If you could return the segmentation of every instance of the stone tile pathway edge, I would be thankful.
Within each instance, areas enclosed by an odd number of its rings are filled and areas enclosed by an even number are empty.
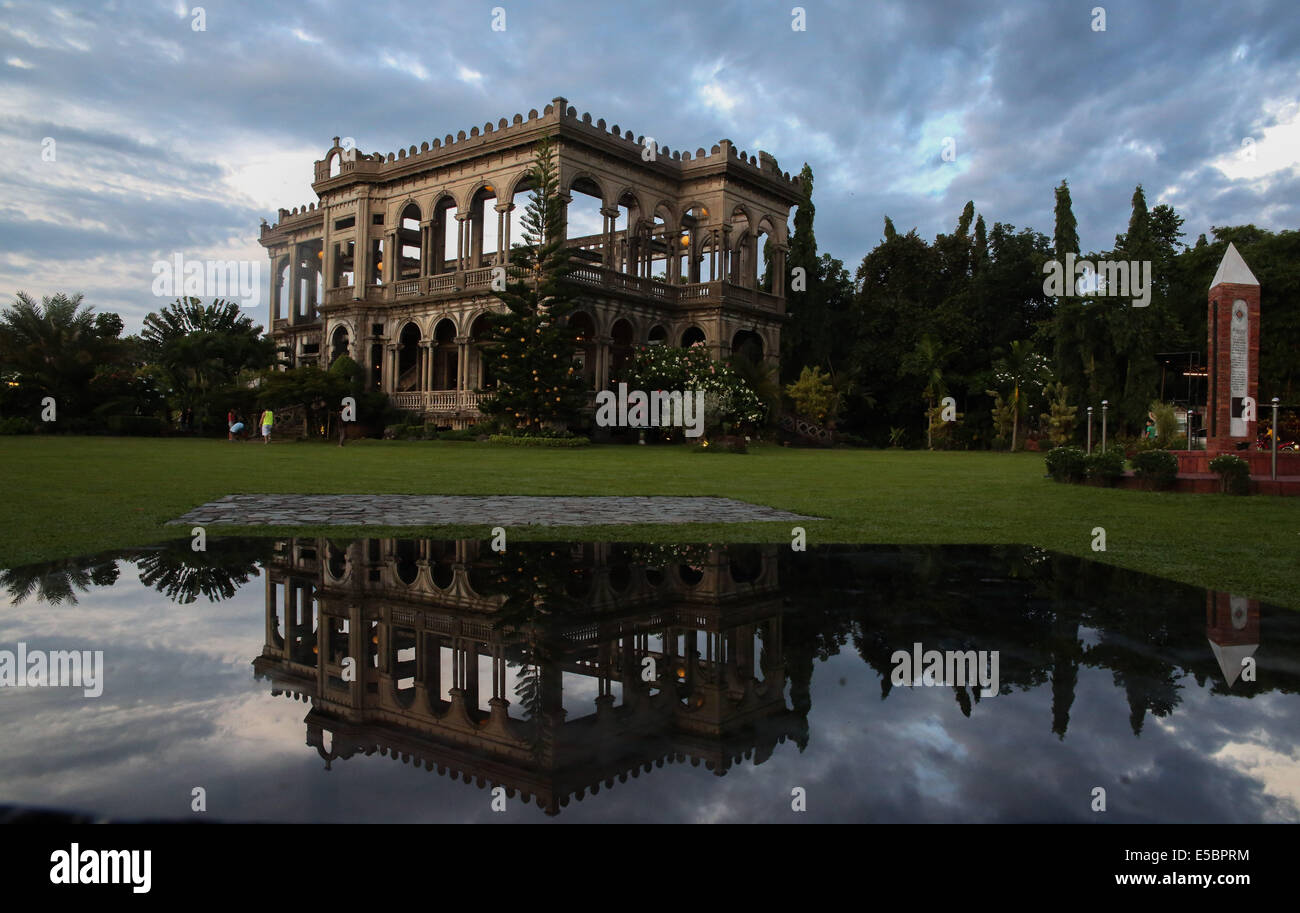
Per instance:
[[[453,525],[550,526],[774,522],[807,522],[816,518],[722,497],[633,496],[468,496],[446,495],[298,495],[242,494],[227,496],[192,509],[169,524],[264,526],[449,526]]]

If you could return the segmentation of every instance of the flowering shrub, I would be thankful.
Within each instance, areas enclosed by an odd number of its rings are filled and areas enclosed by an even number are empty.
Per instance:
[[[687,348],[660,346],[641,346],[634,354],[627,376],[629,388],[649,392],[703,390],[705,400],[705,427],[710,430],[724,425],[759,424],[765,417],[766,410],[760,398],[728,364],[711,360],[706,346],[698,344]]]

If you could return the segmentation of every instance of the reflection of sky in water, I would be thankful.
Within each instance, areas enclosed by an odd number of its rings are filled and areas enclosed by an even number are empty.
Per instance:
[[[1054,735],[1051,681],[980,700],[965,718],[950,688],[896,688],[882,701],[880,676],[854,652],[851,641],[838,654],[814,663],[806,750],[787,740],[760,766],[746,760],[721,777],[689,763],[668,764],[568,804],[560,821],[1072,821],[1267,822],[1300,821],[1300,697],[1274,690],[1249,699],[1212,693],[1188,675],[1179,678],[1178,706],[1165,718],[1147,714],[1140,738],[1130,730],[1130,708],[1110,669],[1080,666],[1065,739]],[[376,754],[335,761],[331,771],[304,739],[309,704],[270,694],[271,684],[254,680],[251,661],[262,652],[265,625],[264,582],[254,578],[228,602],[176,605],[139,582],[135,568],[123,561],[119,583],[78,595],[78,606],[26,602],[0,610],[0,648],[104,650],[105,694],[91,701],[69,687],[0,690],[0,803],[68,808],[114,817],[188,817],[193,786],[206,788],[209,818],[264,820],[429,821],[546,820],[537,808],[512,799],[505,814],[490,812],[490,791]],[[565,674],[568,720],[594,712],[595,679]],[[1297,644],[1270,640],[1266,617],[1261,648],[1296,659]],[[1106,788],[1108,811],[1101,817],[1090,810],[1092,789]],[[807,815],[789,810],[794,786],[807,790]],[[1080,628],[1080,639],[1093,646],[1107,633]],[[518,669],[507,673],[507,693],[513,701]]]

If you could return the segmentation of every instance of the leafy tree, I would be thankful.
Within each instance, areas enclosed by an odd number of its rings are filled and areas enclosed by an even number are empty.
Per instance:
[[[42,397],[53,396],[60,416],[85,416],[95,404],[89,384],[99,366],[119,362],[122,352],[120,343],[121,319],[114,314],[96,314],[84,301],[83,294],[45,296],[38,305],[27,293],[17,292],[13,305],[0,312],[0,371],[16,385],[15,392],[6,396],[6,411],[24,413],[37,411]]]
[[[1034,351],[1032,342],[1028,340],[1016,340],[1011,343],[1005,355],[994,364],[994,378],[1010,412],[1012,421],[1010,444],[1010,449],[1014,452],[1016,448],[1019,422],[1020,417],[1025,414],[1028,406],[1041,392],[1047,381],[1048,375],[1046,359]]]
[[[790,280],[787,284],[787,309],[790,319],[782,334],[782,358],[783,380],[790,383],[802,366],[819,366],[833,376],[846,368],[852,339],[851,319],[852,281],[842,262],[826,254],[818,254],[814,228],[815,208],[812,197],[814,179],[812,169],[805,163],[800,175],[803,197],[796,211],[787,262]]]
[[[199,427],[222,425],[237,377],[244,371],[268,368],[276,361],[274,342],[262,335],[262,328],[242,313],[237,303],[218,299],[206,307],[197,297],[177,300],[145,318],[141,338],[146,354],[163,372],[169,383],[169,402],[175,410],[193,409]]]
[[[564,240],[564,212],[550,139],[543,139],[538,145],[530,175],[533,190],[522,222],[525,244],[516,247],[511,255],[510,281],[503,290],[495,293],[507,309],[485,315],[488,327],[487,351],[498,386],[480,408],[524,433],[537,433],[550,424],[576,421],[586,399],[583,381],[572,365],[577,336],[567,319],[575,308],[574,292],[566,281],[570,256]]]
[[[838,397],[830,378],[822,374],[819,366],[810,367],[804,366],[797,382],[787,385],[785,391],[792,401],[798,414],[823,424],[833,424],[838,407]]]
[[[1058,381],[1047,385],[1044,391],[1048,401],[1047,430],[1048,439],[1056,446],[1064,446],[1072,440],[1077,421],[1078,406],[1068,403],[1069,389],[1065,384]]]

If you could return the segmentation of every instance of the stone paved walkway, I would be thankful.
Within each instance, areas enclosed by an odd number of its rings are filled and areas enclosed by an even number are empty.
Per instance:
[[[647,497],[364,495],[288,495],[248,494],[227,496],[195,508],[170,523],[191,525],[344,526],[427,526],[439,525],[562,526],[705,523],[734,523],[756,521],[800,522],[815,519],[771,508],[720,497]]]

